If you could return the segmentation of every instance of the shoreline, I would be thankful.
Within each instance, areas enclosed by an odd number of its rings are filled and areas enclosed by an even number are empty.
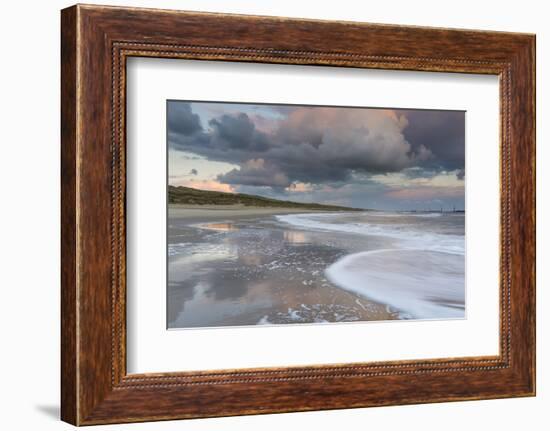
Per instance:
[[[357,216],[350,212],[278,207],[258,207],[242,205],[205,205],[171,204],[168,208],[168,236],[178,251],[170,258],[169,325],[170,329],[200,327],[271,325],[310,323],[462,318],[464,309],[461,286],[464,272],[463,263],[455,259],[450,262],[447,254],[433,249],[420,252],[410,247],[432,247],[435,234],[438,245],[457,248],[453,237],[446,233],[443,243],[439,232],[414,232],[407,236],[397,228],[402,223],[391,217],[369,219],[369,210]],[[421,226],[439,221],[405,214],[400,216]],[[425,271],[416,264],[420,253],[429,267],[442,269]],[[368,228],[358,230],[356,217],[366,219]],[[326,214],[334,223],[326,222],[315,214]],[[263,218],[281,220],[286,223],[266,222]],[[438,286],[448,286],[451,279],[451,292]],[[411,279],[416,281],[410,293]],[[425,295],[437,298],[425,301]]]
[[[346,211],[335,211],[286,207],[259,207],[240,205],[200,205],[178,204],[168,204],[168,219],[172,218],[180,220],[190,220],[209,221],[218,219],[229,218],[233,216],[241,218],[251,218],[263,215],[276,215],[310,213],[346,213]]]
[[[311,231],[295,226],[283,224],[262,225],[261,219],[288,214],[326,214],[330,212],[295,208],[249,207],[242,205],[221,206],[171,205],[168,230],[176,248],[181,247],[185,251],[171,255],[169,263],[168,312],[168,327],[172,329],[299,324],[392,320],[400,319],[398,313],[386,306],[330,283],[324,276],[324,270],[345,252],[352,242],[362,242],[362,238],[340,238],[336,233]],[[217,231],[213,235],[209,230]]]

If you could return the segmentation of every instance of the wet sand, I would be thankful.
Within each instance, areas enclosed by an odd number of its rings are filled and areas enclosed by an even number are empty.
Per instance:
[[[276,215],[316,212],[292,208],[264,208],[236,206],[215,207],[173,205],[169,207],[168,232],[168,328],[181,328],[233,326],[268,324],[349,322],[358,321],[389,320],[402,318],[397,311],[352,292],[337,287],[325,277],[326,268],[348,254],[365,250],[392,247],[392,240],[381,237],[361,237],[351,234],[313,231],[294,227],[277,221]]]
[[[281,214],[318,213],[321,211],[292,208],[270,207],[254,207],[242,205],[194,205],[170,204],[168,208],[168,216],[171,221],[190,221],[203,222],[221,220],[238,220],[256,218],[259,216],[265,216]]]

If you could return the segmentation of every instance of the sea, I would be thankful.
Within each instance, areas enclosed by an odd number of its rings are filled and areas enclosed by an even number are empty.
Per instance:
[[[402,212],[364,211],[360,212],[302,213],[226,217],[222,220],[206,223],[198,223],[183,219],[169,218],[168,256],[168,327],[172,329],[187,328],[262,325],[350,323],[354,322],[441,319],[460,319],[465,317],[465,214],[461,212]]]

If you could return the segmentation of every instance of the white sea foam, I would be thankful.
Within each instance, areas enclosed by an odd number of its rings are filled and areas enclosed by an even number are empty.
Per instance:
[[[442,216],[445,213],[439,212],[428,212],[424,213],[408,212],[382,212],[374,211],[369,213],[369,217],[392,217],[390,218],[409,217],[434,218]]]
[[[278,311],[261,317],[256,325],[269,325],[285,323],[319,323],[342,322],[349,322],[359,320],[352,307],[339,304],[300,304],[295,307],[288,307],[286,311]],[[367,310],[364,305],[357,300],[357,303]]]
[[[435,212],[437,213],[406,213],[406,215],[415,217],[428,218],[435,218],[440,217],[444,214],[440,212]]]
[[[425,319],[448,318],[462,318],[465,314],[465,288],[464,284],[465,262],[465,246],[464,235],[456,234],[460,229],[460,219],[456,219],[456,224],[453,229],[453,219],[441,218],[441,213],[412,214],[406,213],[339,213],[341,214],[294,214],[277,216],[278,221],[290,224],[300,229],[317,231],[349,233],[356,235],[387,237],[393,239],[392,249],[372,250],[348,255],[329,266],[325,271],[326,277],[335,285],[378,303],[389,305],[391,310],[397,310],[403,318]],[[415,222],[410,215],[421,218]],[[424,218],[433,218],[433,222],[428,220],[420,221]],[[387,220],[375,217],[393,217]]]
[[[400,250],[392,249],[369,251],[348,255],[331,265],[325,272],[328,279],[339,287],[379,303],[386,304],[399,311],[403,318],[428,319],[449,318],[461,318],[465,316],[464,255],[428,250]]]
[[[176,243],[168,244],[168,256],[174,256],[180,254],[186,250],[191,246],[193,245],[193,244],[185,242],[180,242],[182,243]]]
[[[381,236],[399,240],[401,248],[430,250],[465,255],[465,244],[463,235],[443,234],[425,230],[415,229],[410,226],[397,223],[393,224],[387,224],[368,222],[345,221],[345,216],[350,216],[349,212],[339,216],[332,213],[324,213],[322,214],[300,214],[276,215],[277,220],[307,230],[312,230]]]
[[[257,323],[257,325],[269,325],[273,324],[269,319],[267,315],[264,315]]]

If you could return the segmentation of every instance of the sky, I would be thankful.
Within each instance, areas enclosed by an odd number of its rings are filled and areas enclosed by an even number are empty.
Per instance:
[[[167,101],[168,179],[170,185],[180,185],[199,189],[252,194],[299,202],[313,202],[383,210],[415,210],[464,209],[465,151],[465,112],[459,111],[335,107],[206,102]]]

